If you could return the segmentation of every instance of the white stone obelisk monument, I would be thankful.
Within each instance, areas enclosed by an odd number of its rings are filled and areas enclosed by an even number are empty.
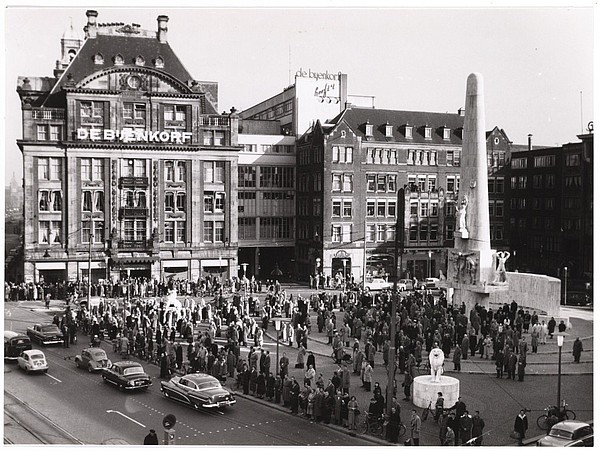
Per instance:
[[[487,306],[490,293],[508,289],[503,264],[507,257],[502,254],[503,260],[490,246],[489,210],[487,159],[483,86],[483,78],[481,74],[471,73],[467,79],[463,141],[461,160],[460,186],[456,208],[455,247],[448,252],[448,267],[447,286],[454,288],[454,304],[466,303],[467,313],[476,303]]]

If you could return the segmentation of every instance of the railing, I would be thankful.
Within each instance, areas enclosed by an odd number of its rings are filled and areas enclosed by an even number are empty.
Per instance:
[[[64,109],[54,108],[47,108],[32,108],[32,118],[38,120],[65,120],[65,113]]]
[[[143,188],[149,187],[149,182],[148,177],[144,177],[136,176],[135,177],[129,176],[120,177],[119,183],[120,187],[127,186],[133,186]]]
[[[199,125],[206,126],[216,126],[227,127],[230,125],[230,121],[229,117],[223,116],[199,116]]]

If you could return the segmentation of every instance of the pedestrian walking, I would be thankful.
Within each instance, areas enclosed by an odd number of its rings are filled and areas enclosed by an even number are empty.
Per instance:
[[[420,435],[421,423],[421,419],[418,415],[416,409],[412,409],[411,418],[411,424],[410,422],[411,430],[410,428],[412,444],[414,446],[419,446]]]
[[[583,346],[581,341],[579,337],[577,337],[573,344],[573,349],[572,353],[574,357],[574,362],[576,363],[580,363],[580,358],[583,351]]]
[[[516,433],[518,441],[518,445],[521,446],[523,445],[523,440],[525,437],[526,432],[528,428],[528,421],[525,410],[521,408],[520,412],[515,419],[514,426],[514,432]]]

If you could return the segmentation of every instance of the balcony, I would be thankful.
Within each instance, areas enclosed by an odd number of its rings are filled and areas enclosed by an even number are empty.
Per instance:
[[[147,218],[149,213],[149,208],[133,207],[120,207],[119,217],[120,219],[125,218]]]
[[[32,108],[32,118],[38,120],[65,120],[65,113],[64,109],[54,108]]]
[[[118,249],[144,249],[144,250],[148,248],[148,240],[120,240],[122,241],[118,241],[117,245]]]
[[[119,182],[119,188],[127,187],[140,188],[146,189],[149,185],[148,177],[140,177],[138,176],[134,177],[128,176],[126,177],[120,177]]]

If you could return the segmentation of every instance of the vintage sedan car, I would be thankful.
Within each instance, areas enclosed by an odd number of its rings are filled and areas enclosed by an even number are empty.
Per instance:
[[[428,289],[436,289],[438,286],[440,280],[438,279],[440,278],[433,277],[429,277],[425,279],[425,288]]]
[[[4,360],[15,360],[21,355],[23,351],[32,349],[31,339],[28,336],[11,331],[4,331]]]
[[[63,338],[62,333],[58,327],[54,324],[36,324],[32,327],[27,328],[27,334],[30,338],[32,342],[34,341],[38,342],[43,345],[63,343]]]
[[[230,406],[236,403],[234,395],[230,392],[222,387],[221,383],[216,378],[206,374],[200,373],[193,373],[182,376],[176,376],[167,381],[161,381],[161,391],[167,398],[184,403],[196,409],[205,408],[218,408]]]
[[[399,289],[402,290],[412,290],[413,288],[413,281],[410,279],[399,279],[398,284]]]
[[[593,428],[588,423],[577,420],[565,420],[554,425],[546,436],[537,441],[537,446],[562,447],[580,446],[589,447],[593,447]]]
[[[150,376],[146,374],[141,364],[133,361],[121,361],[113,363],[110,368],[102,368],[102,377],[104,382],[114,384],[121,390],[147,389],[152,383]]]
[[[393,288],[393,283],[389,282],[386,282],[384,279],[380,278],[374,278],[369,281],[365,283],[365,289],[371,291],[379,291]]]
[[[42,371],[44,373],[48,371],[48,364],[45,356],[43,352],[39,350],[32,349],[23,351],[17,359],[18,366],[24,370],[28,373]]]
[[[112,364],[108,358],[106,353],[103,349],[96,347],[82,349],[82,353],[75,356],[75,363],[78,368],[86,368],[89,372],[100,371],[104,368],[110,368]]]

